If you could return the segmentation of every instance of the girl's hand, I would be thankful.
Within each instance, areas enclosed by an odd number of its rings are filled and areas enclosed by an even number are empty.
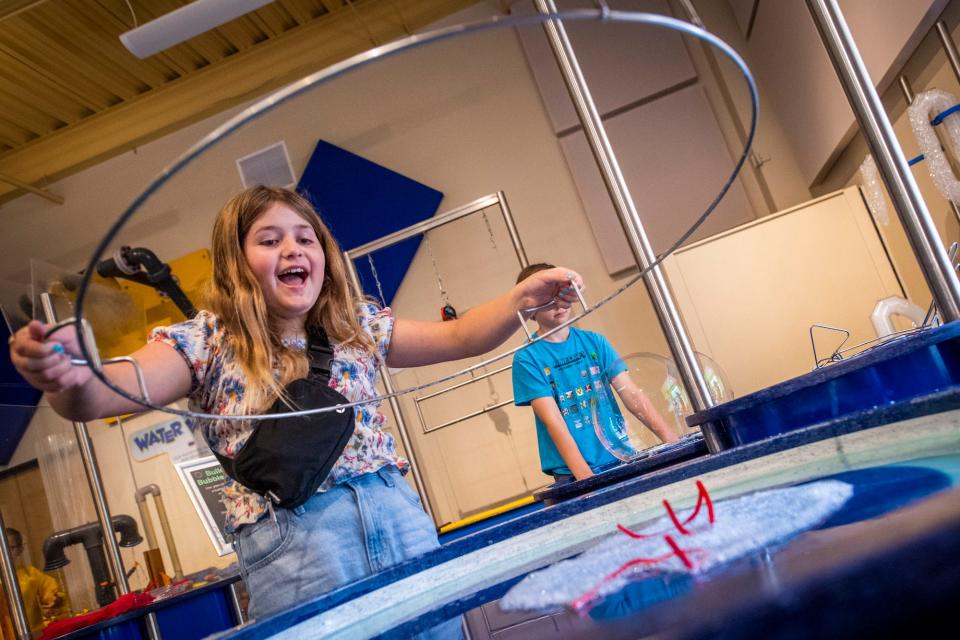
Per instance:
[[[35,319],[15,333],[10,344],[10,355],[12,363],[20,374],[34,387],[44,392],[59,392],[81,386],[93,376],[88,367],[71,365],[71,354],[79,355],[78,337],[74,325],[64,327],[46,341],[43,336],[48,327]]]
[[[582,291],[584,287],[582,277],[574,271],[563,267],[556,267],[551,269],[536,272],[516,285],[519,298],[519,310],[527,309],[546,304],[556,298],[558,308],[568,308],[579,299],[571,285],[573,281]]]

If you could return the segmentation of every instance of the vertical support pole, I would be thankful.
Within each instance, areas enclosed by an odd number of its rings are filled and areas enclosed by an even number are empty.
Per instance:
[[[108,565],[113,576],[115,585],[121,595],[130,592],[114,532],[102,482],[86,423],[82,422],[72,422],[74,429],[84,468],[100,525]],[[48,293],[41,293],[40,300],[47,323],[57,323],[56,314]]]
[[[228,593],[228,597],[231,608],[236,620],[236,625],[240,625],[244,623],[243,609],[241,605],[237,588],[237,582],[231,582],[227,589]]]
[[[956,46],[944,21],[940,20],[936,22],[935,27],[942,46],[954,75],[958,82],[960,82],[960,55],[957,50]]]
[[[586,137],[625,233],[636,262],[641,269],[646,269],[655,260],[655,256],[619,165],[563,24],[557,20],[549,20],[543,24],[549,43],[575,107]],[[681,378],[688,392],[695,411],[702,411],[714,406],[710,391],[661,268],[657,267],[649,271],[644,277],[644,281],[671,352],[677,364]],[[542,14],[557,13],[555,0],[534,0],[535,8]]]
[[[498,190],[496,194],[499,202],[499,207],[506,227],[521,268],[522,269],[530,265],[518,232],[504,192]]]
[[[31,631],[27,621],[27,617],[12,556],[7,539],[5,523],[0,511],[0,563],[0,579],[2,577],[4,593],[9,604],[15,635],[18,640],[31,640]]]
[[[131,591],[126,575],[116,538],[113,530],[111,516],[94,450],[87,426],[85,422],[72,422],[75,434],[101,530],[102,539],[106,552],[107,563],[114,580],[115,587],[121,596]],[[40,299],[44,314],[47,323],[56,323],[57,319],[52,302],[48,293],[40,293]],[[158,640],[161,636],[155,613],[151,612],[145,616],[148,637],[152,640]],[[86,335],[79,339],[87,339]],[[78,327],[78,334],[82,329]]]
[[[410,464],[410,471],[425,511],[436,522],[427,490],[421,474],[418,462],[400,405],[396,398],[392,397],[387,399],[395,418],[398,433],[405,450],[407,458]],[[350,278],[357,291],[362,293],[362,288],[356,268],[347,252],[343,252],[343,256],[346,263]],[[382,383],[387,394],[393,393],[394,389],[389,369],[384,362],[380,367],[380,374]]]
[[[910,170],[908,164],[841,11],[835,0],[807,0],[808,8],[879,170],[935,302],[946,322],[960,319],[960,283]]]

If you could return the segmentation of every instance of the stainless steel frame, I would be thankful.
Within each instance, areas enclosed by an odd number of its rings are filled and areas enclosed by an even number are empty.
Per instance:
[[[960,319],[960,283],[921,195],[889,120],[836,0],[807,0],[808,7],[875,161],[933,297],[945,322]]]
[[[73,425],[81,457],[94,505],[100,525],[107,563],[120,596],[129,593],[130,589],[111,522],[111,516],[93,445],[85,422],[73,421]],[[99,352],[93,339],[93,333],[87,322],[81,321],[77,331],[81,336],[81,341],[87,345],[91,354],[99,361]],[[58,324],[49,293],[40,293],[41,305],[47,324]],[[154,640],[161,638],[155,613],[149,613],[145,618],[148,636]],[[136,361],[131,358],[121,358],[117,360],[128,362],[135,368],[142,393],[147,391],[142,373]],[[63,324],[76,324],[75,320],[65,320]]]
[[[638,266],[644,271],[657,260],[605,129],[562,22],[552,18],[542,24],[593,154]],[[695,411],[702,411],[715,405],[690,340],[662,270],[657,266],[645,274],[644,281],[663,332]],[[537,11],[545,16],[559,12],[553,0],[533,0]]]
[[[32,636],[28,623],[22,595],[20,589],[15,567],[7,540],[5,522],[0,511],[0,552],[0,578],[2,578],[4,593],[10,609],[15,634],[18,640],[30,640]]]
[[[350,276],[358,291],[362,290],[354,261],[407,239],[446,225],[494,206],[498,206],[521,268],[528,266],[529,262],[518,233],[505,195],[501,190],[459,207],[415,224],[348,251],[343,252]],[[406,452],[415,485],[425,509],[430,516],[434,517],[433,509],[413,446],[401,406],[395,397],[389,397],[388,401],[395,418],[398,434]],[[385,364],[380,367],[380,376],[386,392],[391,395],[394,391],[393,380],[388,368]],[[422,425],[423,417],[415,397],[417,411]]]
[[[512,365],[508,365],[489,372],[486,372],[478,376],[474,376],[470,379],[450,386],[424,396],[414,396],[415,407],[420,421],[422,430],[424,434],[439,430],[503,407],[513,403],[513,398],[487,406],[481,409],[432,427],[428,427],[421,407],[422,402],[474,383],[491,377],[495,375],[512,369]]]

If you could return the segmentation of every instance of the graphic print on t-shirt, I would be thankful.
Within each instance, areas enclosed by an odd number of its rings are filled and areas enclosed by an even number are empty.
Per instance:
[[[591,408],[597,405],[598,399],[605,396],[603,382],[600,377],[601,367],[597,366],[598,356],[596,352],[588,353],[581,350],[573,354],[552,362],[549,366],[544,366],[543,370],[547,377],[556,402],[563,416],[578,415],[573,420],[567,420],[568,426],[575,430],[594,426]],[[581,380],[586,379],[586,383],[570,388],[560,388],[557,384],[563,384],[563,379],[570,380],[570,376],[563,375],[568,370],[579,370]]]

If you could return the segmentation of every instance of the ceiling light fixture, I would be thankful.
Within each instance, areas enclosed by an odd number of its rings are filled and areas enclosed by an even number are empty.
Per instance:
[[[195,0],[187,5],[124,33],[120,35],[120,40],[129,51],[139,58],[143,59],[170,47],[174,46],[267,4],[273,0]]]

